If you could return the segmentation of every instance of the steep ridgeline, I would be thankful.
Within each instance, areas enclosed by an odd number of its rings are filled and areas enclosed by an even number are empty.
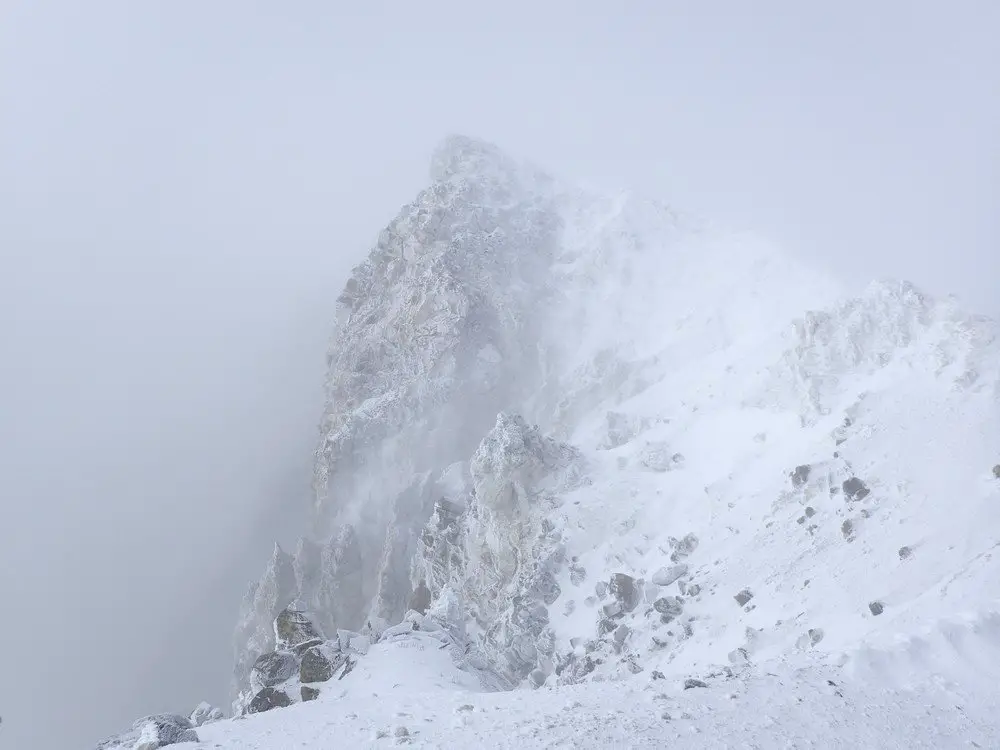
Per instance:
[[[875,282],[856,296],[751,237],[734,236],[630,195],[604,196],[566,187],[485,144],[455,136],[433,158],[431,185],[390,224],[340,296],[315,473],[314,527],[290,555],[277,548],[264,575],[247,593],[236,638],[235,711],[242,712],[281,682],[259,677],[275,664],[303,670],[303,656],[282,640],[274,620],[291,612],[311,623],[319,650],[346,675],[351,660],[388,641],[430,633],[487,689],[562,684],[636,674],[733,674],[771,657],[826,655],[855,665],[898,633],[932,632],[941,618],[990,616],[1000,584],[1000,362],[995,327],[900,282]],[[301,700],[296,687],[274,705]]]

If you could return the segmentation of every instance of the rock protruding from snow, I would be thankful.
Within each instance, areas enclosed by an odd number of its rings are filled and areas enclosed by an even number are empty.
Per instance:
[[[275,647],[273,623],[278,614],[291,603],[295,596],[297,587],[292,557],[286,553],[276,544],[264,574],[259,581],[251,584],[242,602],[239,624],[234,639],[236,658],[233,687],[234,695],[249,684],[250,673],[257,659],[263,654],[273,651]]]
[[[145,717],[136,721],[130,731],[97,744],[97,750],[155,750],[174,745],[199,742],[199,738],[190,719],[181,715],[169,714],[158,714]]]
[[[576,449],[546,437],[519,416],[502,413],[473,456],[467,475],[472,491],[446,506],[439,505],[422,537],[422,551],[414,568],[414,577],[425,582],[433,597],[461,595],[465,609],[483,633],[475,644],[480,666],[493,670],[506,685],[517,684],[538,668],[543,677],[552,672],[554,643],[547,607],[561,594],[555,576],[565,559],[560,534],[545,517],[558,505],[560,492],[583,481],[583,462]],[[455,517],[447,509],[465,505],[465,510]]]

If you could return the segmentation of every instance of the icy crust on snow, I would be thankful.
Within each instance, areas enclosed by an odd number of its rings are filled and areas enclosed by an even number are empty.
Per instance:
[[[960,612],[986,617],[1000,598],[995,550],[1000,542],[1000,482],[990,471],[1000,460],[1000,358],[994,323],[964,315],[951,301],[936,302],[907,283],[876,282],[856,296],[751,237],[724,234],[660,205],[623,195],[600,196],[558,185],[486,144],[453,137],[433,157],[433,184],[393,221],[340,297],[316,471],[315,533],[290,556],[275,555],[263,579],[247,593],[237,637],[237,687],[245,690],[248,665],[275,647],[271,619],[292,600],[328,633],[342,627],[376,634],[415,614],[432,611],[452,636],[451,656],[488,688],[563,685],[620,678],[720,674],[730,677],[791,654],[841,661],[861,646]]]

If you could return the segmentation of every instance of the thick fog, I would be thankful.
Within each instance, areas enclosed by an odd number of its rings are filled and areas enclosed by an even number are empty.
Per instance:
[[[424,184],[429,150],[449,131],[485,137],[566,177],[661,197],[737,228],[754,228],[860,285],[873,276],[906,276],[937,293],[957,292],[973,310],[1000,313],[997,199],[1000,4],[992,1],[609,3],[585,2],[453,2],[285,3],[8,0],[0,11],[0,543],[0,748],[81,748],[150,711],[188,711],[201,699],[224,702],[230,666],[229,640],[241,594],[268,554],[272,537],[290,541],[302,524],[333,299],[384,223]]]

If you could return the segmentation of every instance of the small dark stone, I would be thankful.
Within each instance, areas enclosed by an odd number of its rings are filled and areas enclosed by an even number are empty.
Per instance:
[[[661,680],[666,678],[663,673],[657,670],[653,670],[651,674],[651,680]]]
[[[852,541],[854,537],[854,522],[850,519],[846,519],[842,524],[841,528],[842,534],[847,541]]]
[[[998,464],[993,467],[993,474],[996,479],[1000,479],[1000,464]]]
[[[251,714],[260,713],[279,707],[286,707],[291,705],[291,701],[287,694],[280,690],[270,687],[266,687],[257,693],[252,700],[247,708],[247,712]]]
[[[697,597],[701,590],[701,586],[698,584],[692,584],[688,587],[687,594],[690,597]]]
[[[802,486],[807,482],[810,475],[811,467],[809,464],[805,464],[796,467],[794,471],[791,474],[792,485],[797,488]]]
[[[804,513],[807,518],[810,518],[814,516],[816,512],[814,508],[810,506],[808,506],[804,509]]]
[[[898,551],[898,555],[901,560],[905,560],[912,557],[913,551],[911,547],[907,546],[902,546]]]
[[[741,607],[746,605],[753,598],[754,594],[748,589],[744,589],[734,596],[734,598]]]
[[[703,681],[697,679],[689,678],[684,680],[684,689],[686,690],[694,688],[708,688],[708,684]]]
[[[314,700],[319,696],[321,690],[307,685],[302,685],[300,690],[302,703]]]
[[[883,613],[884,609],[884,604],[878,601],[874,601],[869,603],[869,609],[873,615],[877,616]]]
[[[843,482],[842,487],[846,497],[850,501],[860,501],[870,494],[870,491],[863,481],[857,477],[851,477]]]

